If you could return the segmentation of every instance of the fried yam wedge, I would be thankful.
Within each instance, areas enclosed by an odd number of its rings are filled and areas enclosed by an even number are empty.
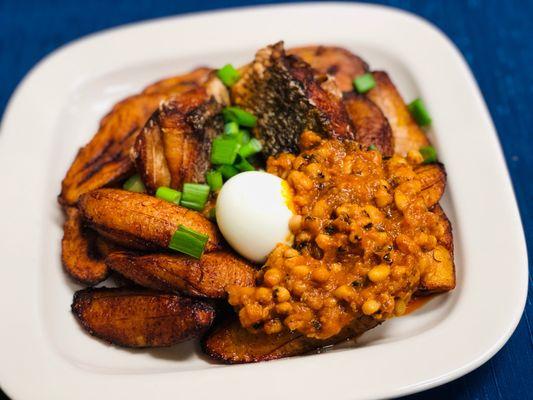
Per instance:
[[[409,150],[417,150],[421,147],[429,145],[429,141],[423,130],[421,129],[411,115],[403,99],[388,75],[388,74],[382,71],[375,71],[373,74],[376,86],[365,94],[369,99],[379,107],[387,119],[390,125],[394,142],[394,153],[405,156]]]
[[[132,174],[134,167],[129,154],[137,134],[162,101],[173,95],[190,89],[194,82],[204,82],[207,75],[206,69],[201,69],[188,74],[173,78],[167,83],[159,83],[149,89],[147,93],[131,96],[115,105],[111,111],[101,121],[98,130],[89,143],[79,150],[62,183],[62,189],[58,199],[62,205],[74,205],[82,193],[112,184],[125,178]]]
[[[394,152],[394,146],[391,127],[380,109],[371,101],[363,95],[358,94],[353,91],[344,94],[343,99],[346,110],[350,118],[355,131],[356,141],[367,147],[373,145],[385,156],[392,156]]]
[[[353,79],[358,76],[368,72],[368,66],[366,62],[356,55],[344,48],[333,46],[308,46],[304,47],[292,48],[286,51],[288,54],[297,56],[307,63],[314,69],[320,73],[332,76],[335,80],[339,89],[343,92],[349,92],[353,90]]]
[[[176,291],[193,296],[212,298],[226,298],[226,288],[231,285],[246,286],[253,286],[255,281],[255,271],[252,265],[239,257],[227,251],[219,251],[205,254],[198,260],[185,255],[157,254],[138,255],[130,252],[116,252],[107,257],[105,261],[108,267],[143,287],[168,291]]]
[[[169,101],[162,103],[158,109],[151,117],[136,139],[131,155],[146,187],[153,193],[160,185],[179,189],[184,182],[204,182],[206,173],[210,166],[210,153],[212,139],[223,131],[224,121],[220,113],[223,107],[229,104],[229,95],[227,90],[218,78],[213,76],[209,81],[202,85],[173,97]]]
[[[306,130],[311,130],[326,137],[342,139],[351,139],[355,137],[347,115],[342,103],[341,93],[336,86],[333,78],[324,77],[323,82],[316,79],[314,70],[301,58],[285,54],[282,41],[258,51],[253,62],[244,71],[241,78],[230,90],[234,104],[257,116],[257,124],[252,133],[263,143],[263,152],[266,157],[281,152],[298,152],[298,140],[301,133]]]
[[[361,317],[355,321],[336,336],[326,340],[310,339],[298,333],[285,331],[278,334],[269,335],[263,332],[255,334],[242,327],[237,319],[230,319],[217,326],[202,339],[202,349],[210,357],[227,364],[248,363],[266,361],[309,353],[356,337],[380,324],[376,320],[370,317]]]
[[[215,310],[209,303],[172,294],[142,289],[114,288],[92,288],[78,291],[74,295],[72,306],[72,311],[83,327],[88,333],[105,341],[119,346],[136,348],[157,347],[166,347],[201,336],[213,322],[215,315]]]
[[[149,195],[117,189],[107,189],[103,188],[91,191],[81,196],[79,202],[79,209],[85,221],[94,229],[103,236],[118,244],[130,249],[147,250],[166,250],[173,234],[181,224],[209,237],[206,247],[206,252],[214,251],[221,248],[222,239],[215,225],[199,213],[173,204]]]
[[[85,227],[80,212],[74,207],[68,207],[66,210],[66,219],[63,227],[62,250],[62,264],[68,275],[78,282],[87,285],[94,285],[106,279],[109,274],[109,270],[96,244],[97,237],[97,233]]]

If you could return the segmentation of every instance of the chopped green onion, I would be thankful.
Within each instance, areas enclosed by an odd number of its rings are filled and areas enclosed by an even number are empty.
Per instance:
[[[239,171],[238,169],[231,165],[221,165],[217,170],[221,172],[222,176],[227,180],[236,175],[240,172]]]
[[[438,158],[437,157],[437,153],[434,147],[432,146],[424,146],[419,149],[419,153],[420,152],[424,159],[424,163],[432,163],[437,162]]]
[[[238,107],[227,107],[222,110],[225,120],[228,121],[235,122],[242,126],[249,127],[253,127],[256,125],[257,119],[254,115]]]
[[[133,192],[142,193],[146,192],[146,189],[144,184],[139,174],[136,174],[132,176],[123,184],[123,189],[129,191]]]
[[[180,225],[178,229],[174,233],[169,243],[168,248],[178,251],[196,258],[200,258],[204,250],[209,237],[195,231]]]
[[[227,123],[226,123],[224,127],[224,133],[228,135],[237,134],[239,131],[239,126],[236,122],[232,121]]]
[[[366,73],[364,74],[359,76],[354,79],[353,84],[358,93],[365,93],[375,87],[376,83],[372,74],[373,73]]]
[[[409,111],[418,124],[423,127],[431,124],[432,120],[421,98],[418,98],[411,102],[408,106]]]
[[[368,146],[367,150],[370,151],[377,150],[377,146],[374,144],[370,144],[372,145]]]
[[[222,187],[223,183],[222,173],[219,171],[209,171],[206,175],[206,179],[207,183],[212,191],[216,191],[220,189]]]
[[[183,189],[182,198],[180,204],[185,207],[195,210],[199,211],[203,210],[208,198],[210,190],[209,186],[204,184],[186,183],[183,185]]]
[[[233,85],[239,80],[240,76],[239,72],[230,64],[226,64],[221,68],[217,71],[217,75],[223,83],[227,86],[231,86]]]
[[[242,172],[249,171],[254,171],[255,169],[253,165],[248,162],[245,158],[241,157],[239,157],[240,159],[234,166],[239,170]]]
[[[240,140],[240,144],[242,145],[246,144],[250,141],[251,137],[250,133],[248,130],[242,129],[240,131],[239,129]]]
[[[249,142],[241,147],[238,154],[244,158],[246,158],[261,151],[262,150],[262,146],[260,141],[254,138],[252,138]]]
[[[171,188],[162,186],[157,189],[155,195],[157,198],[179,205],[182,193]]]
[[[214,139],[212,143],[211,158],[211,163],[216,164],[234,164],[240,145],[236,139],[232,137],[227,138],[223,136],[221,136]]]

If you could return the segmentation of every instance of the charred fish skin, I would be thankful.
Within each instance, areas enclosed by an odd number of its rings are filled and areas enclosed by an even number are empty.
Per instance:
[[[231,89],[234,104],[254,114],[259,119],[253,133],[263,144],[263,152],[265,156],[275,155],[281,152],[298,152],[299,135],[306,130],[312,130],[326,137],[342,139],[354,139],[354,134],[342,101],[341,93],[328,76],[316,79],[316,71],[299,57],[286,54],[281,41],[258,51],[254,61],[245,71],[242,77]]]

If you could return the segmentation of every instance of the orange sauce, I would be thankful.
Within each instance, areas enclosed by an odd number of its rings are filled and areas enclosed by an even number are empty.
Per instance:
[[[412,299],[408,304],[404,316],[409,314],[417,310],[422,307],[432,299],[433,299],[435,295],[427,295],[429,296],[417,297]]]

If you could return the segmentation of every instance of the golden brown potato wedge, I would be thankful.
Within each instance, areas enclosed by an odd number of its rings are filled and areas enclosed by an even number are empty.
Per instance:
[[[181,224],[209,237],[206,247],[206,252],[214,251],[222,247],[222,239],[215,225],[199,213],[173,204],[149,195],[117,189],[97,189],[81,196],[79,202],[79,208],[86,222],[103,236],[127,248],[143,250],[166,250],[173,234]]]
[[[96,246],[97,234],[84,226],[81,215],[75,206],[66,208],[66,219],[63,228],[64,232],[62,240],[62,263],[65,271],[76,281],[86,285],[93,285],[106,279],[109,273],[108,267],[105,265],[104,258]]]
[[[327,340],[310,339],[298,333],[285,331],[278,334],[252,333],[241,326],[238,320],[231,318],[217,326],[202,339],[202,349],[206,354],[215,359],[229,364],[265,361],[304,354],[354,338],[371,329],[380,323],[370,317],[361,317],[336,336]]]
[[[323,74],[327,74],[334,77],[339,89],[344,92],[348,92],[353,90],[353,79],[358,76],[368,72],[368,66],[364,60],[344,48],[332,46],[305,46],[307,47],[292,48],[287,51],[288,54],[295,55],[299,57],[309,64],[314,69]]]
[[[369,146],[374,145],[386,156],[392,156],[394,149],[392,133],[389,123],[379,108],[374,103],[364,96],[354,92],[344,93],[343,99],[346,109],[356,133],[356,140],[364,146]]]
[[[229,104],[229,95],[227,90],[218,78],[212,77],[208,82],[187,92],[175,96],[170,100],[162,104],[152,116],[138,136],[132,151],[132,157],[135,161],[138,170],[147,188],[152,192],[161,186],[180,188],[184,182],[205,182],[205,174],[210,166],[210,153],[212,139],[222,132],[224,123],[223,118],[220,112],[225,105]]]
[[[148,93],[131,96],[115,105],[109,114],[102,119],[98,130],[89,143],[79,150],[62,183],[62,189],[58,199],[62,205],[74,205],[82,193],[115,183],[131,174],[134,169],[129,153],[137,134],[162,101],[172,95],[190,89],[195,81],[204,82],[206,71],[203,69],[171,79],[171,84],[160,83],[150,89]]]
[[[452,230],[451,225],[440,205],[436,204],[433,209],[435,213],[445,218],[447,222],[445,239],[437,245],[435,249],[425,255],[425,268],[421,271],[420,284],[417,295],[425,295],[445,292],[454,289],[456,284]]]
[[[376,84],[374,88],[367,92],[366,96],[379,107],[389,122],[392,132],[394,143],[394,153],[402,155],[406,155],[409,150],[418,150],[420,147],[429,145],[429,141],[423,130],[417,124],[411,115],[404,101],[387,74],[382,71],[375,71],[373,74]]]
[[[220,251],[205,254],[198,260],[184,255],[158,254],[137,255],[130,252],[115,252],[106,258],[106,264],[112,269],[141,286],[149,288],[170,291],[178,291],[188,295],[212,298],[226,298],[226,288],[231,285],[246,286],[252,286],[255,281],[255,271],[252,265],[239,257],[227,251]]]
[[[142,289],[116,288],[92,288],[79,291],[75,293],[72,305],[72,311],[86,331],[92,335],[113,344],[125,347],[167,347],[200,336],[212,324],[215,314],[215,310],[209,303],[180,296],[176,294],[170,294]]]

